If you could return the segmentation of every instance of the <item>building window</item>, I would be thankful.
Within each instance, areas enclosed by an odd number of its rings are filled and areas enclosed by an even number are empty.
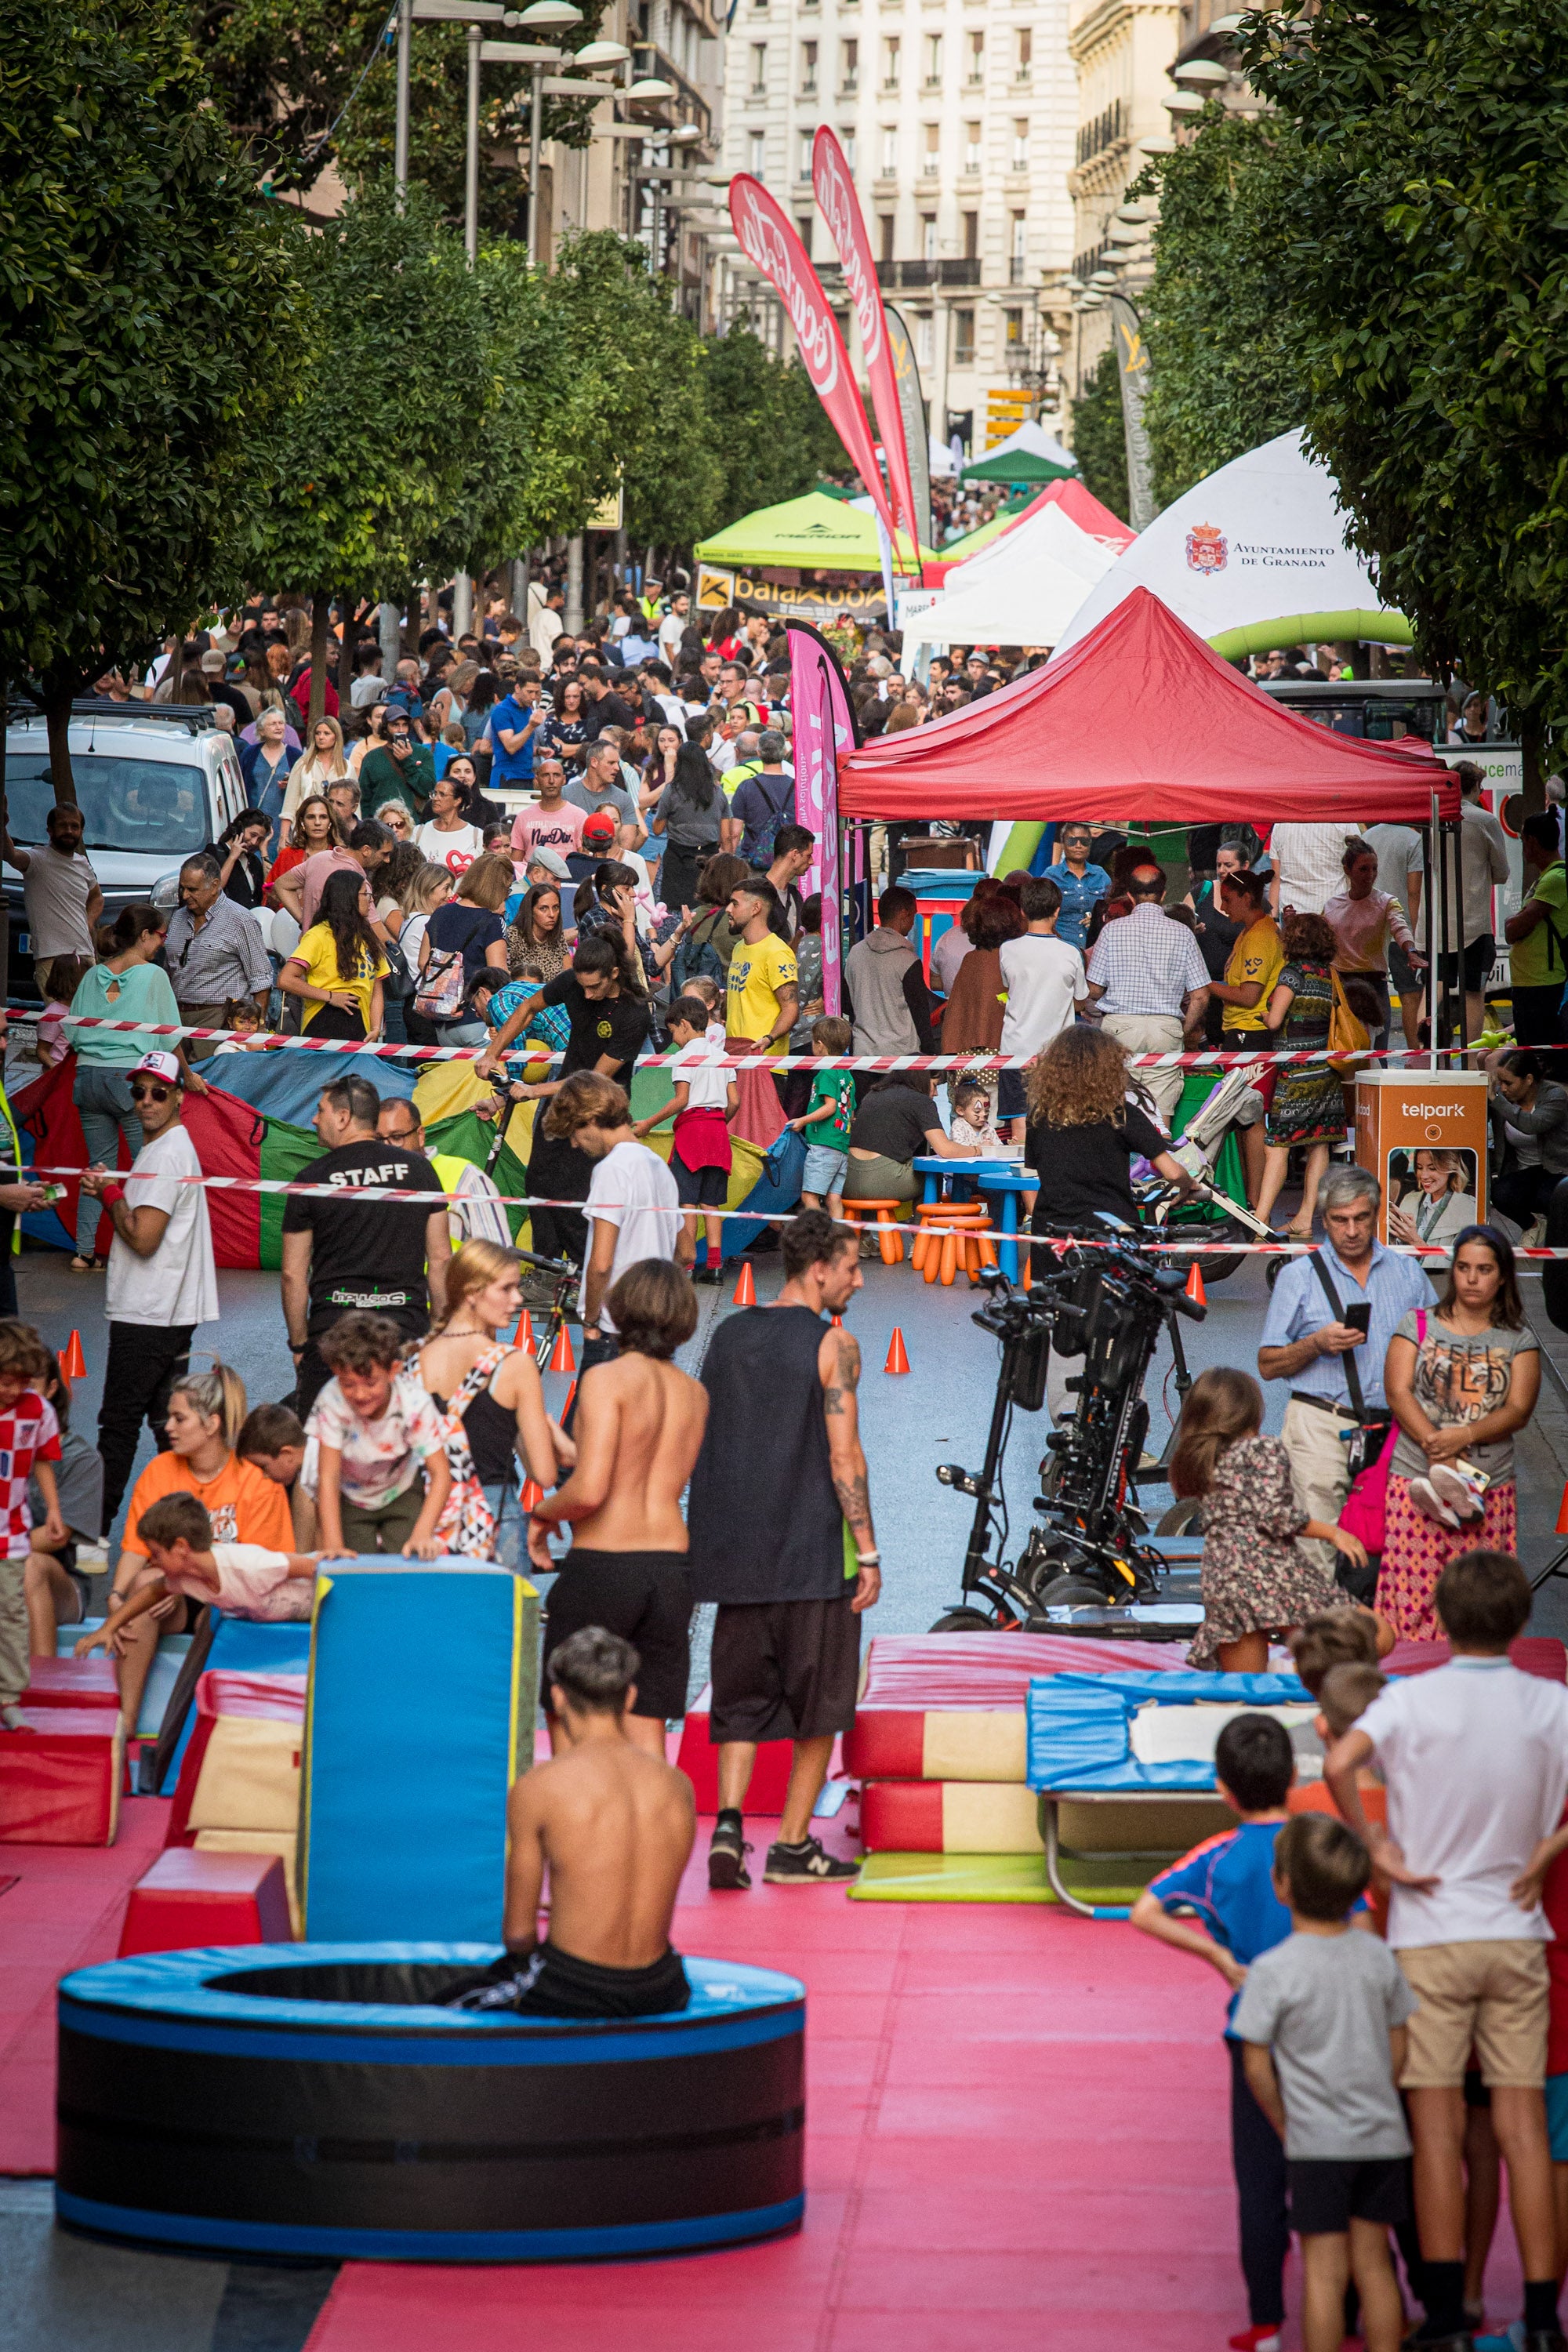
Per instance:
[[[857,134],[854,129],[840,126],[837,135],[849,170],[853,173],[857,168]]]
[[[942,34],[930,34],[925,38],[925,81],[928,88],[940,87],[942,76],[943,43]]]
[[[879,236],[879,261],[884,265],[890,265],[894,258],[895,235],[895,217],[889,215],[879,215],[878,225]]]
[[[795,226],[804,250],[808,259],[813,257],[814,230],[815,215],[805,214],[796,217]]]
[[[753,177],[762,178],[764,172],[765,148],[765,134],[761,131],[752,131],[748,138],[748,170]]]
[[[915,322],[915,341],[918,364],[928,371],[935,366],[934,323],[931,313],[922,313],[918,316]]]
[[[1025,280],[1026,263],[1026,215],[1022,212],[1014,212],[1011,216],[1010,230],[1009,273],[1011,282],[1021,285]]]
[[[813,40],[802,44],[801,58],[801,77],[800,94],[804,97],[815,95],[817,89],[818,44]]]
[[[1023,26],[1016,29],[1015,35],[1015,81],[1026,82],[1032,78],[1032,27]]]
[[[846,40],[842,45],[842,90],[845,95],[854,94],[858,89],[858,40]]]
[[[979,217],[977,213],[971,211],[962,215],[962,221],[964,259],[972,261],[978,259],[978,237]]]
[[[1007,346],[1017,346],[1023,341],[1023,310],[1010,308],[1004,314],[1005,341]]]
[[[929,263],[934,263],[937,257],[937,224],[935,215],[927,214],[921,216],[921,258]]]
[[[1026,120],[1015,120],[1013,125],[1011,167],[1016,172],[1026,171],[1028,167],[1029,155],[1028,149],[1029,126]]]
[[[929,123],[924,126],[924,150],[922,157],[922,175],[934,175],[939,172],[941,135],[940,124]]]
[[[765,95],[767,47],[766,43],[754,43],[751,48],[751,95],[760,97]]]
[[[973,175],[980,173],[982,153],[981,140],[981,125],[977,122],[969,122],[964,125],[963,168],[966,174]]]
[[[889,37],[883,40],[883,89],[889,92],[896,91],[900,86],[901,65],[901,40],[900,37]]]
[[[952,362],[955,367],[973,366],[975,357],[975,310],[970,306],[952,310]]]
[[[971,85],[983,83],[984,76],[984,53],[985,37],[983,30],[973,29],[968,35],[967,78]]]
[[[797,176],[801,181],[810,183],[813,173],[813,134],[804,131],[798,137]]]
[[[896,128],[884,128],[881,137],[881,173],[883,177],[894,177],[898,169],[898,133]]]

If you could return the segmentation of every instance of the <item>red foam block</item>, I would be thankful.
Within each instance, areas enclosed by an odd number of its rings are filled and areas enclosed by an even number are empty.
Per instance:
[[[77,1846],[103,1846],[113,1843],[118,1821],[119,1782],[124,1759],[119,1715],[99,1706],[77,1710],[47,1707],[24,1710],[25,1729],[0,1732],[0,1843]]]
[[[105,1708],[118,1711],[120,1702],[113,1668],[109,1660],[96,1655],[84,1659],[32,1657],[29,1662],[29,1683],[20,1703],[26,1708],[63,1707],[71,1709]]]
[[[1510,1659],[1517,1670],[1536,1677],[1559,1682],[1568,1681],[1568,1648],[1557,1637],[1521,1636],[1510,1644]],[[1381,1663],[1384,1673],[1395,1675],[1421,1674],[1450,1662],[1450,1645],[1444,1641],[1400,1641]]]
[[[168,1842],[170,1848],[195,1843],[189,1820],[214,1725],[221,1716],[297,1722],[303,1727],[308,1678],[304,1675],[258,1674],[216,1670],[204,1673],[198,1679],[195,1695],[195,1720],[183,1757],[169,1821]]]
[[[206,1946],[283,1942],[292,1939],[283,1861],[276,1855],[201,1851],[177,1847],[166,1850],[131,1893],[118,1950],[119,1957]]]
[[[942,1783],[908,1779],[885,1782],[868,1781],[862,1788],[860,1822],[862,1841],[868,1853],[941,1853],[944,1850]]]
[[[710,1739],[711,1685],[705,1687],[685,1717],[676,1764],[691,1781],[698,1813],[714,1814],[718,1809],[718,1748]],[[793,1758],[793,1746],[788,1740],[760,1744],[746,1803],[748,1812],[764,1816],[779,1815],[784,1811]]]

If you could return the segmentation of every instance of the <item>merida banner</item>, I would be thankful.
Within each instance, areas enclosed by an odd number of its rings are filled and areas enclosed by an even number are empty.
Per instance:
[[[788,312],[806,373],[890,537],[895,522],[870,434],[838,326],[814,268],[790,220],[765,188],[750,174],[741,173],[730,183],[729,204],[733,230],[748,257],[776,289]]]
[[[913,343],[906,322],[896,306],[884,306],[884,318],[899,391],[906,456],[917,512],[916,520],[919,543],[929,548],[934,544],[930,468],[930,444],[927,415]]]
[[[1129,520],[1134,531],[1142,531],[1153,521],[1159,509],[1154,494],[1152,453],[1142,412],[1150,380],[1150,362],[1137,310],[1124,296],[1112,294],[1110,305],[1121,395],[1130,507]]]
[[[858,732],[844,676],[835,654],[816,629],[794,621],[787,625],[791,662],[792,752],[795,773],[795,820],[815,834],[817,847],[809,886],[821,892],[824,1001],[827,1014],[837,1015],[842,1009],[841,966],[843,877],[840,872],[837,790],[837,760],[858,745]]]
[[[822,124],[816,133],[813,149],[813,184],[816,198],[843,265],[846,287],[854,307],[895,506],[910,543],[908,552],[900,551],[894,533],[894,570],[920,574],[919,519],[908,458],[900,393],[889,341],[872,247],[847,159],[833,130]]]

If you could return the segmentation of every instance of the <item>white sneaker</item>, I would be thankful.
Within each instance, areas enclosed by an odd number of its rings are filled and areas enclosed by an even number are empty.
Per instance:
[[[1484,1516],[1484,1498],[1469,1475],[1457,1465],[1442,1464],[1435,1467],[1430,1475],[1430,1484],[1443,1504],[1456,1515],[1456,1523],[1479,1519]]]
[[[1408,1489],[1411,1501],[1424,1515],[1447,1528],[1458,1529],[1461,1520],[1449,1509],[1429,1477],[1418,1476],[1410,1481]]]

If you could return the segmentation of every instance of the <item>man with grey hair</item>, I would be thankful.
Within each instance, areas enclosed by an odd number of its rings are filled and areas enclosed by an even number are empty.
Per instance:
[[[1275,1285],[1257,1358],[1260,1378],[1290,1385],[1280,1436],[1289,1456],[1298,1501],[1309,1517],[1336,1522],[1351,1484],[1350,1445],[1359,1424],[1369,1428],[1368,1446],[1379,1445],[1389,1419],[1383,1378],[1389,1341],[1406,1313],[1434,1306],[1434,1293],[1419,1262],[1386,1248],[1375,1240],[1381,1190],[1377,1177],[1360,1165],[1331,1168],[1318,1193],[1327,1239],[1321,1249],[1286,1264]],[[1323,1562],[1358,1599],[1370,1600],[1376,1572],[1353,1570],[1326,1544],[1316,1546]]]
[[[616,819],[618,846],[634,849],[647,836],[634,793],[628,791],[623,780],[620,748],[614,737],[608,734],[588,746],[582,778],[571,777],[563,787],[563,799],[589,815],[605,806],[612,810]]]
[[[736,783],[744,779],[736,772],[754,773],[758,761],[759,730],[751,723],[743,708],[728,710],[717,703],[713,708],[717,722],[717,736],[709,753],[715,772],[726,778],[726,791],[734,789],[729,780],[733,776]]]
[[[721,849],[728,854],[738,854],[752,865],[765,867],[773,859],[776,837],[783,827],[795,825],[795,817],[794,771],[784,764],[785,742],[782,734],[771,727],[759,733],[756,766],[734,789],[721,824]]]

